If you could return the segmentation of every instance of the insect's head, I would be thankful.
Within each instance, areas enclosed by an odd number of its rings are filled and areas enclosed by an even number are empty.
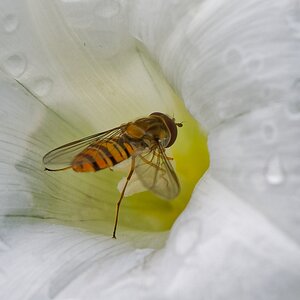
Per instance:
[[[170,138],[169,142],[166,147],[167,148],[174,144],[175,141],[177,137],[177,127],[181,127],[184,125],[181,123],[177,123],[175,122],[175,118],[171,118],[168,116],[162,113],[158,112],[153,112],[155,113],[151,113],[150,116],[154,116],[157,117],[162,120],[168,129],[170,133]]]

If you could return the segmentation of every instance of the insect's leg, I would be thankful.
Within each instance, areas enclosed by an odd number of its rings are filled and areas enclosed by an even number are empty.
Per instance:
[[[118,220],[120,205],[124,196],[125,191],[129,181],[132,176],[133,173],[135,168],[135,157],[133,156],[130,158],[132,159],[131,164],[131,168],[126,180],[126,182],[121,193],[120,198],[117,203],[116,205],[116,209],[115,220],[113,232],[112,238],[115,238],[116,240],[116,232]]]
[[[169,160],[174,160],[174,158],[172,157],[167,156],[165,157]]]
[[[152,153],[152,157],[151,160],[149,160],[142,156],[140,156],[141,160],[147,164],[148,164],[158,170],[162,170],[161,169],[159,166],[159,164],[155,163],[153,163],[153,160],[156,155],[158,159],[159,157],[160,156],[153,154],[155,153]]]
[[[173,157],[165,156],[168,160],[174,160],[174,158]],[[157,154],[154,150],[153,154],[155,154],[153,155],[159,157],[160,155],[158,152]]]
[[[57,169],[50,169],[45,167],[44,170],[44,171],[48,171],[53,172],[67,170],[71,168],[72,168],[72,166],[68,166],[68,167]]]

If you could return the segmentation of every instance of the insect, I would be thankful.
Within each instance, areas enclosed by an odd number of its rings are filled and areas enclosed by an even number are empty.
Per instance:
[[[43,162],[47,171],[58,171],[72,169],[77,172],[94,172],[111,167],[127,159],[131,158],[131,167],[119,199],[116,205],[115,219],[112,237],[116,239],[116,233],[120,207],[127,186],[134,171],[145,188],[162,198],[169,199],[175,198],[179,194],[180,186],[177,176],[170,162],[171,158],[166,156],[165,149],[173,145],[177,137],[177,127],[183,127],[182,123],[176,123],[174,118],[171,118],[165,114],[158,112],[154,112],[147,117],[141,118],[106,131],[89,136],[72,142],[59,147],[47,153],[43,158]]]

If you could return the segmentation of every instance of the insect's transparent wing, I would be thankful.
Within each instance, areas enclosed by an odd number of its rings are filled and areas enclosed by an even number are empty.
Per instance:
[[[43,158],[43,162],[46,169],[51,170],[59,170],[71,167],[73,159],[77,155],[90,145],[97,142],[111,139],[121,135],[123,131],[124,125],[114,128],[110,130],[92,135],[72,142],[59,147],[47,153]]]
[[[143,152],[136,157],[136,162],[135,171],[139,179],[145,187],[162,198],[168,199],[172,199],[176,197],[180,192],[180,188],[179,181],[175,172],[169,160],[166,156],[164,149],[159,143],[157,149]]]

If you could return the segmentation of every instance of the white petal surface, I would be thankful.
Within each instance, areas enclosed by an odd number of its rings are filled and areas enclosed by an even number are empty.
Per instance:
[[[127,6],[126,1],[82,1],[26,2],[2,2],[1,69],[6,75],[1,75],[0,101],[1,131],[1,182],[1,215],[10,214],[10,218],[3,219],[0,231],[0,298],[9,299],[298,299],[300,293],[299,206],[300,151],[299,136],[300,111],[299,106],[299,2],[295,1],[232,1],[130,1]],[[140,106],[134,101],[135,109],[144,113],[153,107],[152,87],[136,87],[136,76],[126,84],[118,70],[109,71],[102,62],[97,69],[97,60],[119,51],[123,53],[131,45],[122,18],[114,18],[124,10],[130,33],[142,42],[159,62],[169,79],[180,93],[190,111],[208,129],[211,160],[211,169],[197,187],[187,208],[174,226],[165,246],[161,245],[165,234],[132,236],[129,242],[107,238],[63,225],[44,223],[40,219],[12,217],[18,214],[50,218],[64,211],[74,197],[68,185],[60,186],[62,177],[52,177],[47,185],[43,181],[38,166],[42,154],[55,142],[96,127],[100,116],[109,126],[111,121],[107,112],[114,108],[119,115],[137,89],[145,92],[146,101]],[[113,90],[105,90],[102,75],[111,78],[119,78],[126,100],[123,107],[115,108],[114,101]],[[69,190],[70,199],[65,199],[61,207],[42,200],[46,188],[56,204],[57,187]],[[85,107],[91,124],[78,128],[76,121]],[[58,101],[63,98],[68,103],[75,98],[88,100],[79,102],[68,112]],[[99,33],[98,28],[105,29],[100,35],[105,46],[97,52],[92,42]],[[42,104],[13,78],[23,82],[44,99]],[[74,34],[83,44],[80,54],[73,50]],[[58,31],[62,28],[72,28],[73,32],[63,31],[63,43],[57,44]],[[65,60],[75,61],[73,70],[64,71]],[[102,99],[103,111],[97,106],[98,97],[112,99],[109,103]],[[82,182],[70,174],[67,179],[75,185]],[[103,94],[94,87],[97,83],[104,88]],[[96,14],[97,21],[90,18],[91,11]],[[78,84],[79,80],[85,80],[86,88]],[[70,76],[82,69],[80,76]],[[168,104],[153,104],[158,107],[172,105]],[[106,25],[114,32],[108,35]],[[79,208],[73,203],[71,209]],[[62,58],[60,53],[69,53]],[[104,74],[96,73],[101,68]]]
[[[182,8],[179,1],[173,1],[172,5],[162,4],[160,9],[145,11],[139,18],[146,26],[139,26],[133,22],[132,31],[135,36],[143,41],[161,64],[166,74],[181,93],[188,109],[209,130],[210,168],[211,174],[269,218],[284,231],[299,242],[300,238],[299,224],[300,220],[299,209],[300,135],[299,84],[300,76],[299,8],[299,1],[282,1],[278,2],[253,0],[240,3],[240,1],[219,1],[189,2],[190,8],[187,12]],[[176,20],[165,17],[170,9],[175,10]],[[142,14],[143,1],[139,1],[138,11]],[[152,17],[156,19],[153,27]],[[163,22],[164,31],[160,31]],[[162,39],[163,34],[169,37]],[[150,31],[152,35],[146,34]]]

